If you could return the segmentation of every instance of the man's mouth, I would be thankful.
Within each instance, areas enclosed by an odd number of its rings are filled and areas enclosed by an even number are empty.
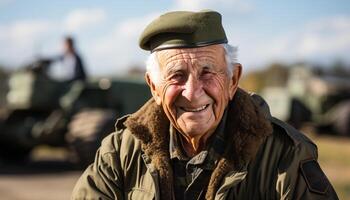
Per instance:
[[[180,107],[180,109],[184,110],[186,112],[199,112],[204,110],[210,105],[208,104],[201,106],[197,108],[192,108]]]

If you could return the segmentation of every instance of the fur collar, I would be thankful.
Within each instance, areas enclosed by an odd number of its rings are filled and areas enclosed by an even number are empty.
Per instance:
[[[206,199],[214,199],[215,194],[218,189],[223,178],[227,173],[233,170],[237,170],[244,166],[255,157],[258,149],[266,137],[272,133],[272,128],[270,122],[263,115],[259,108],[248,93],[242,90],[238,89],[233,100],[229,102],[228,112],[228,116],[225,129],[230,135],[228,138],[228,144],[233,144],[227,146],[224,154],[212,174],[209,183],[206,195]],[[173,174],[169,154],[169,122],[162,108],[151,99],[138,111],[130,116],[125,122],[125,126],[131,130],[135,137],[141,140],[143,152],[151,158],[152,162],[159,172],[159,179],[161,187],[161,199],[172,199],[173,185]]]

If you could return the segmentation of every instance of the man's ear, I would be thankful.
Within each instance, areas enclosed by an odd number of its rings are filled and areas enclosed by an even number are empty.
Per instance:
[[[148,84],[151,91],[153,97],[155,101],[158,105],[161,105],[161,97],[158,90],[157,91],[157,87],[153,81],[152,82],[151,76],[149,72],[146,72],[145,75],[145,79],[147,83]]]
[[[234,63],[233,70],[231,80],[230,89],[229,87],[230,91],[229,89],[230,95],[230,99],[232,99],[237,90],[239,81],[241,76],[242,70],[242,65],[240,63],[236,63],[235,65]]]

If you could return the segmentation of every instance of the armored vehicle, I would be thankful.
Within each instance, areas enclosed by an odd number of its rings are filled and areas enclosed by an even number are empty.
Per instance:
[[[27,157],[33,148],[41,144],[62,147],[66,147],[74,153],[78,163],[83,167],[93,161],[94,155],[103,137],[110,133],[114,130],[114,124],[117,118],[123,115],[134,112],[148,100],[151,96],[148,88],[143,80],[134,79],[111,79],[105,78],[93,79],[85,81],[63,82],[54,81],[47,76],[45,72],[47,68],[52,62],[49,60],[40,60],[14,73],[9,77],[8,84],[8,91],[6,97],[6,106],[1,108],[0,117],[0,158],[8,160],[18,160]]]
[[[310,124],[320,132],[324,132],[325,131],[342,135],[350,136],[350,77],[336,75],[318,71],[308,66],[301,65],[292,67],[289,71],[289,74],[286,86],[272,87],[267,87],[262,91],[262,95],[271,106],[271,111],[273,115],[283,120],[288,122],[297,128],[299,128],[306,123]]]

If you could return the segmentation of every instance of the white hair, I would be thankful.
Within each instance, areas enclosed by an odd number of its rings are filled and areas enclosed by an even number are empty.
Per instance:
[[[161,76],[161,72],[159,63],[157,58],[156,51],[151,53],[146,62],[146,70],[149,74],[151,79],[155,84],[159,83],[160,78]],[[237,52],[238,48],[229,44],[222,44],[223,47],[225,51],[225,57],[227,68],[227,74],[230,78],[233,74],[234,67],[237,62]]]
[[[237,58],[237,54],[238,48],[229,44],[222,44],[223,47],[225,51],[225,58],[228,72],[228,76],[231,77],[233,74],[234,67],[238,62]]]

